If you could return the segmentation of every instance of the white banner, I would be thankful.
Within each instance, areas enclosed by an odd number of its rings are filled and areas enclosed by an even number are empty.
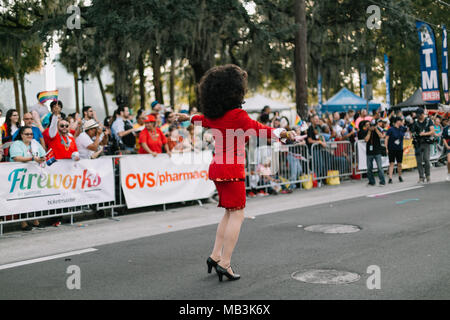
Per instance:
[[[367,163],[366,146],[366,142],[364,141],[359,141],[357,142],[358,152],[358,169],[361,170],[367,170]],[[389,167],[389,158],[387,157],[382,157],[382,164],[383,168],[385,168]],[[376,162],[374,159],[373,164],[373,169],[377,168]]]
[[[194,153],[172,154],[172,158],[165,154],[160,154],[156,157],[149,155],[131,155],[121,158],[120,163],[122,186],[128,208],[135,208],[163,204],[185,201],[207,198],[212,196],[215,190],[215,186],[213,182],[208,179],[208,173],[209,165],[212,159],[212,155],[211,151],[203,151],[205,152]]]
[[[66,160],[57,161],[53,165],[42,168],[36,163],[0,163],[0,216],[46,210],[57,209],[114,201],[114,172],[111,158],[101,158],[96,160],[84,160],[77,162]]]

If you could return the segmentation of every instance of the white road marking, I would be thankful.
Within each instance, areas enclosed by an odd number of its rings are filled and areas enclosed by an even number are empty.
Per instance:
[[[28,260],[13,263],[2,265],[0,266],[0,270],[3,270],[17,267],[36,263],[62,258],[70,256],[93,252],[99,250],[94,248],[93,248],[89,248],[87,249],[79,250],[50,256],[39,258]]]
[[[371,195],[369,195],[366,197],[373,198],[380,196],[396,193],[412,190],[417,189],[423,188],[425,186],[416,186],[412,187],[403,189],[395,190],[388,192]]]

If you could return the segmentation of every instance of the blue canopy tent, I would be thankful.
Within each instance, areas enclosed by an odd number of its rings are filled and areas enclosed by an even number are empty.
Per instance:
[[[358,96],[349,90],[344,88],[322,105],[321,112],[345,112],[352,109],[355,110],[365,109],[367,106],[366,100]],[[381,107],[381,104],[373,101],[369,101],[369,111],[374,111]]]

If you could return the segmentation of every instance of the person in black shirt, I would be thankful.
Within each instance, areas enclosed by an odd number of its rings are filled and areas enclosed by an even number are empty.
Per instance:
[[[431,181],[430,176],[430,170],[431,166],[430,159],[430,145],[434,142],[433,138],[435,133],[433,122],[425,116],[423,108],[419,108],[416,113],[417,115],[417,119],[412,125],[410,129],[413,136],[413,140],[415,149],[415,153],[419,174],[419,183],[425,183],[424,172],[428,183]]]
[[[383,152],[381,143],[381,139],[385,139],[385,136],[381,129],[375,122],[371,122],[370,125],[367,136],[365,138],[366,143],[367,167],[367,176],[369,180],[369,185],[375,185],[375,179],[373,173],[373,163],[375,159],[378,171],[378,175],[380,180],[380,186],[385,186],[385,181],[382,164],[382,154]]]
[[[407,128],[403,126],[403,121],[401,117],[395,117],[391,120],[393,125],[387,132],[386,137],[386,150],[389,157],[390,166],[389,169],[389,184],[392,184],[392,179],[395,162],[397,160],[397,166],[399,178],[399,182],[403,182],[402,175],[403,148],[403,142],[404,138]]]

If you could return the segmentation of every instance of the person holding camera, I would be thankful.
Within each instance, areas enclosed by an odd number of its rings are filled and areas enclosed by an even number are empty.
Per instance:
[[[134,128],[129,118],[130,114],[128,106],[120,106],[116,111],[114,120],[111,126],[111,131],[117,145],[118,149],[131,153],[135,153],[136,141],[136,134],[139,130],[139,128]]]
[[[103,128],[94,119],[90,119],[84,123],[83,132],[76,138],[76,142],[80,155],[80,159],[96,159],[102,154],[103,150],[103,146],[108,143],[108,135],[103,132]]]
[[[430,159],[430,150],[431,146],[434,142],[435,129],[432,120],[425,116],[424,110],[420,108],[416,111],[417,118],[410,128],[413,137],[413,141],[419,174],[419,179],[418,183],[424,183],[426,178],[427,183],[431,182],[430,173],[431,164]]]
[[[381,140],[385,138],[382,128],[373,120],[372,120],[367,134],[364,140],[366,141],[367,168],[367,176],[369,180],[368,185],[373,186],[376,184],[375,179],[373,173],[373,161],[375,160],[377,165],[379,180],[380,178],[380,186],[385,186],[386,183],[383,171],[382,162],[382,156],[384,153],[384,149],[381,144]]]

